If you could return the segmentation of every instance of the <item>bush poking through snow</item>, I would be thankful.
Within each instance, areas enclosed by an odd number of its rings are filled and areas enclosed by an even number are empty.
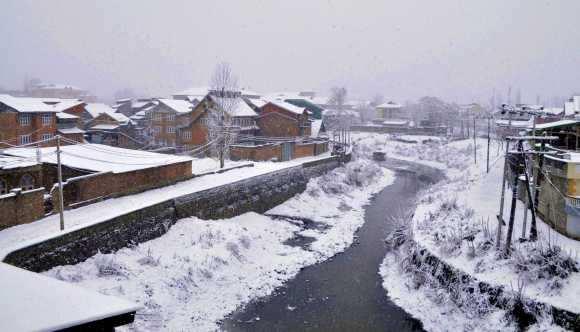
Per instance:
[[[99,277],[108,276],[120,276],[127,277],[126,273],[127,269],[120,263],[116,261],[113,255],[106,255],[98,253],[95,257],[93,261],[97,269]]]
[[[147,255],[139,259],[138,258],[138,263],[142,265],[154,266],[158,266],[160,261],[160,257],[156,258],[153,257],[151,250],[151,248],[150,247],[147,251]]]

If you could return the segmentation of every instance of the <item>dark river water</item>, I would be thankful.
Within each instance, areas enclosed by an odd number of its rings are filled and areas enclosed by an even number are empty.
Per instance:
[[[432,170],[400,162],[391,161],[391,166],[397,170],[395,182],[376,195],[365,209],[365,224],[357,231],[358,240],[345,251],[322,263],[304,268],[299,274],[270,296],[256,300],[233,314],[221,324],[225,331],[414,331],[422,331],[422,324],[391,302],[382,286],[382,279],[377,272],[387,250],[384,240],[393,227],[389,222],[389,216],[395,215],[401,210],[413,209],[417,191],[431,184],[439,176]]]

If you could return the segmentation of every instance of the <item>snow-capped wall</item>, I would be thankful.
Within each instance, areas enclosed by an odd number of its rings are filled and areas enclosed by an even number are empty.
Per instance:
[[[4,262],[36,272],[41,272],[60,265],[77,264],[98,253],[109,253],[125,247],[150,240],[165,234],[176,221],[182,218],[194,216],[204,219],[228,218],[248,212],[264,212],[305,190],[309,179],[320,175],[339,166],[338,158],[327,158],[278,171],[215,187],[188,195],[175,198],[96,224],[14,251],[7,255]]]

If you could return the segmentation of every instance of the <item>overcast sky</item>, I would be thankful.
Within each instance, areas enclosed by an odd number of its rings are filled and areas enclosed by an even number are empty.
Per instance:
[[[313,89],[324,95],[332,85],[345,85],[352,95],[366,97],[378,93],[398,101],[431,95],[461,102],[475,100],[488,101],[494,87],[505,96],[508,85],[521,89],[525,101],[534,102],[538,93],[544,98],[555,95],[564,96],[580,91],[580,1],[441,0],[433,1],[297,1],[113,1],[40,1],[2,0],[0,16],[0,34],[3,40],[0,56],[0,86],[7,88],[21,88],[25,77],[37,77],[46,82],[65,83],[86,88],[101,96],[109,96],[119,89],[127,87],[146,95],[165,95],[192,86],[207,85],[216,62],[228,61],[239,78],[240,85],[264,92]]]

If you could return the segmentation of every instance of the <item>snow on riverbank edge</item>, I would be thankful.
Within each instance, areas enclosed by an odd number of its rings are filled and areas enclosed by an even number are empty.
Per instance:
[[[493,287],[502,286],[507,290],[515,289],[517,294],[519,276],[504,262],[495,267],[491,259],[484,257],[486,269],[481,269],[482,264],[477,264],[479,257],[475,259],[468,257],[467,243],[463,243],[463,253],[457,256],[455,248],[452,255],[442,254],[441,248],[434,243],[434,234],[447,235],[446,223],[454,227],[457,219],[468,219],[476,221],[494,216],[497,210],[495,196],[501,185],[493,182],[485,190],[481,190],[483,180],[490,181],[490,177],[499,177],[493,172],[503,168],[499,155],[491,163],[492,172],[486,176],[480,161],[479,167],[467,158],[469,140],[450,143],[464,157],[446,154],[450,161],[445,163],[448,179],[420,196],[421,200],[415,214],[412,236],[422,248],[427,248],[431,254],[459,271],[475,277],[484,282],[489,282]],[[460,309],[460,305],[449,300],[451,296],[435,282],[424,285],[424,279],[418,285],[411,281],[417,275],[401,270],[401,258],[395,261],[396,253],[390,252],[386,257],[378,273],[383,277],[383,286],[393,301],[425,324],[425,329],[436,331],[459,330],[495,330],[516,329],[514,321],[505,319],[506,311],[495,308],[485,308],[483,314],[475,315],[467,309]],[[533,285],[524,289],[524,295],[535,301],[545,302],[549,304],[557,303],[557,307],[568,309],[579,309],[575,298],[578,273],[574,273],[568,280],[564,280],[561,300],[552,296],[543,296],[542,285]],[[448,214],[436,212],[437,208],[453,197],[459,208],[459,215],[453,219]],[[531,326],[531,330],[562,330],[558,327],[553,325],[550,318],[538,317],[541,321]],[[549,227],[540,221],[539,226],[544,235],[550,234]],[[478,160],[484,160],[485,149],[478,145]],[[570,248],[570,241],[559,239],[559,243],[566,250]],[[396,152],[404,151],[393,143],[389,151]],[[442,224],[432,223],[440,217],[448,221]],[[421,156],[407,155],[410,160],[420,160]],[[490,233],[494,233],[493,220],[489,223]],[[431,145],[434,151],[445,150],[438,146]],[[440,153],[430,152],[426,154],[439,157]],[[513,234],[520,234],[521,230],[517,226]],[[481,255],[480,249],[476,244],[477,256]],[[552,241],[557,237],[552,230]],[[521,220],[521,215],[517,215],[515,220]],[[523,211],[521,204],[518,210]]]
[[[231,219],[208,221],[192,218],[180,220],[162,237],[110,254],[99,254],[78,265],[55,267],[47,275],[107,294],[114,295],[142,304],[145,308],[137,314],[135,323],[124,329],[131,330],[194,330],[198,331],[217,330],[221,319],[249,301],[270,294],[305,267],[325,260],[342,251],[352,244],[355,232],[364,223],[364,208],[373,195],[392,183],[394,179],[394,173],[367,160],[357,160],[309,182],[307,190],[270,211],[269,214],[292,216],[310,219],[324,227],[310,228],[298,219],[287,221],[253,213],[248,213]],[[315,241],[307,248],[293,247],[284,243],[297,235],[312,237]]]

